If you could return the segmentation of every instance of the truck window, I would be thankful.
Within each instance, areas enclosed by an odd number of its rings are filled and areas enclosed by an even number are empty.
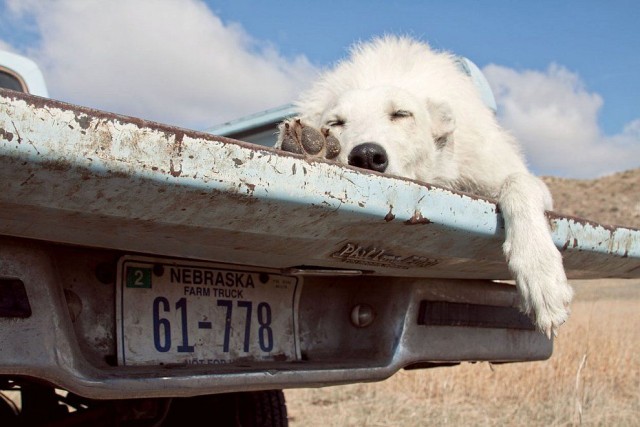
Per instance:
[[[9,70],[0,67],[0,88],[5,88],[13,90],[22,92],[26,92],[26,88],[24,84],[21,79]]]

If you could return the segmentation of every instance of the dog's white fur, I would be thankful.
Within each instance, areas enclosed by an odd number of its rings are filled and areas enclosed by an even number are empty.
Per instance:
[[[460,70],[451,54],[433,51],[427,44],[409,38],[388,36],[354,47],[349,58],[321,76],[311,89],[302,95],[297,105],[301,121],[305,124],[316,128],[329,127],[343,147],[337,161],[347,164],[347,156],[355,146],[365,142],[376,142],[387,150],[389,163],[385,172],[497,199],[505,222],[506,236],[503,249],[520,294],[522,310],[531,316],[538,327],[549,335],[567,319],[572,293],[564,272],[561,255],[553,243],[544,211],[552,208],[552,198],[545,184],[528,171],[514,138],[499,126],[493,112],[486,107],[471,79]]]

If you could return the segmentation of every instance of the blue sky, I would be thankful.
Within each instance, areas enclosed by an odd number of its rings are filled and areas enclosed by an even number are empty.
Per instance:
[[[256,39],[272,41],[284,55],[304,54],[315,64],[322,66],[336,61],[345,54],[345,48],[358,39],[365,40],[385,32],[407,34],[426,40],[434,47],[455,52],[468,57],[481,67],[493,63],[517,69],[544,69],[551,63],[558,63],[579,74],[589,89],[603,95],[605,103],[601,119],[606,132],[615,132],[628,122],[640,116],[640,2],[636,1],[502,1],[351,1],[286,1],[274,3],[242,0],[206,1],[224,20],[238,22]]]
[[[200,129],[237,117],[293,101],[319,72],[344,56],[350,43],[386,33],[407,34],[429,42],[435,48],[453,51],[471,59],[485,72],[497,96],[500,120],[521,142],[535,172],[565,176],[590,177],[640,166],[640,57],[640,29],[640,1],[546,1],[526,2],[504,1],[292,1],[112,0],[107,2],[96,0],[0,0],[0,47],[32,57],[42,66],[52,97],[84,105]]]

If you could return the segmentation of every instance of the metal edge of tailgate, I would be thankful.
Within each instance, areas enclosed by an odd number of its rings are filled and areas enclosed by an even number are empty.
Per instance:
[[[0,196],[0,234],[163,255],[282,268],[305,265],[333,268],[359,268],[376,274],[396,276],[508,279],[509,275],[501,250],[503,232],[501,216],[492,201],[405,179],[367,172],[325,161],[306,161],[298,156],[223,138],[3,90],[0,99],[0,154],[3,164],[0,176],[6,185]],[[622,227],[612,227],[548,213],[555,243],[562,251],[569,278],[606,277],[636,277],[640,275],[640,231]]]

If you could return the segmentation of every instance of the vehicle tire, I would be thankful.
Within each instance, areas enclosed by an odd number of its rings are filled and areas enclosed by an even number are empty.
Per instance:
[[[200,396],[189,398],[174,398],[166,418],[162,425],[166,427],[190,425],[191,427],[202,426],[265,427],[288,427],[288,420],[284,393],[280,390],[268,390],[266,391],[245,392]]]
[[[7,427],[18,426],[18,415],[15,410],[13,406],[8,402],[4,396],[0,396],[0,426]]]
[[[267,426],[270,427],[281,427],[288,426],[288,420],[284,393],[280,390],[270,390],[268,391],[250,392],[240,393],[238,413],[242,426],[259,427]]]

